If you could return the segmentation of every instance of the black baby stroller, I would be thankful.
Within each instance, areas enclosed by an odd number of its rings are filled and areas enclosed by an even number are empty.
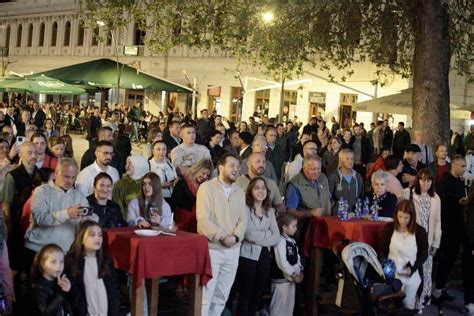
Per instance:
[[[335,250],[339,247],[333,247],[334,252],[341,262],[342,268],[336,273],[339,280],[336,301],[336,305],[344,309],[357,310],[359,315],[363,316],[376,315],[412,315],[417,313],[417,310],[410,310],[403,308],[402,302],[406,295],[401,290],[401,282],[396,279],[390,280],[386,279],[382,266],[378,259],[375,251],[370,245],[359,242],[350,243],[345,241],[345,246],[341,252]]]

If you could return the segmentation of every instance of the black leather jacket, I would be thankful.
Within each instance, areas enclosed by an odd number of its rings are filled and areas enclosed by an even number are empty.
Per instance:
[[[68,302],[68,297],[69,293],[63,292],[58,286],[56,280],[52,281],[47,280],[43,277],[40,277],[39,280],[32,285],[32,294],[34,302],[33,313],[30,315],[55,316],[72,316],[72,310]]]

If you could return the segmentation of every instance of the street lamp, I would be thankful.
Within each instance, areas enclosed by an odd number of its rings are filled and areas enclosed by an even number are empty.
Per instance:
[[[192,88],[192,110],[191,110],[194,115],[195,119],[197,119],[197,114],[196,99],[195,101],[196,95],[197,83],[197,79],[195,76],[193,79],[193,81],[192,81],[185,70],[183,70],[183,73],[189,84]]]
[[[116,96],[116,103],[119,104],[120,83],[121,75],[121,70],[119,61],[118,44],[115,38],[114,33],[112,30],[108,30],[110,33],[115,52],[116,59],[117,73],[117,77]],[[96,22],[97,26],[102,27],[106,26],[106,22],[99,20]]]
[[[274,15],[272,11],[267,11],[263,13],[262,14],[262,19],[264,23],[269,23],[273,21],[274,17]]]

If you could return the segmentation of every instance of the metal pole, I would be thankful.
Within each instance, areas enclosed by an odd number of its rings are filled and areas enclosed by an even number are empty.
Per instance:
[[[197,119],[197,114],[196,97],[196,93],[197,79],[195,78],[193,78],[193,85],[192,102],[192,109],[194,116],[195,119]]]
[[[113,31],[110,31],[112,42],[113,40],[114,45],[116,58],[117,74],[117,78],[116,97],[116,103],[119,104],[120,83],[121,73],[121,71],[119,63],[118,44],[115,38]]]
[[[282,118],[284,102],[284,93],[285,77],[283,73],[282,72],[282,76],[281,93],[280,107],[279,112],[279,120],[277,120],[281,123],[282,122]]]

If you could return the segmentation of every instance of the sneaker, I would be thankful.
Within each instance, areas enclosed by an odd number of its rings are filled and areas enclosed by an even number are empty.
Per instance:
[[[474,303],[471,303],[467,305],[466,304],[463,310],[463,314],[466,316],[474,316]]]
[[[454,301],[455,299],[455,297],[448,294],[446,289],[435,289],[432,294],[432,298],[437,302],[450,301]]]
[[[221,316],[232,316],[232,315],[231,311],[227,308],[225,308],[222,313]]]
[[[447,290],[443,290],[441,295],[440,298],[441,301],[446,301],[450,302],[455,300],[456,299],[455,297],[448,294]]]
[[[263,309],[259,311],[258,310],[257,315],[260,316],[270,316],[269,312],[265,309]]]

